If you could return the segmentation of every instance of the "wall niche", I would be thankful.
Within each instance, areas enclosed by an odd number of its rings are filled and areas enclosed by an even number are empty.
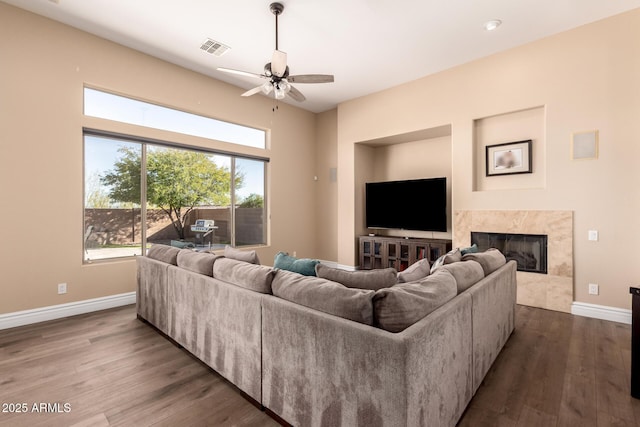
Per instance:
[[[473,191],[487,191],[521,189],[536,189],[545,188],[546,167],[545,160],[545,106],[540,106],[532,108],[491,116],[474,120],[473,128],[474,132],[474,174]],[[493,145],[519,141],[532,140],[532,173],[520,174],[510,174],[486,176],[486,147]]]
[[[452,234],[451,217],[451,194],[452,182],[451,125],[443,125],[435,127],[355,143],[355,227],[357,235],[366,234],[373,231],[365,228],[365,214],[364,209],[365,183],[385,181],[442,177],[447,177],[447,204],[448,232],[432,232],[409,230],[375,230],[378,234],[408,237],[421,237],[451,239]],[[396,203],[401,210],[402,200],[391,200],[390,203]],[[428,195],[421,195],[425,200],[425,206],[428,206]]]

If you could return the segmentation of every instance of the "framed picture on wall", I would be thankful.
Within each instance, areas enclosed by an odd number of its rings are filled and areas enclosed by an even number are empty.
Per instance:
[[[503,175],[532,173],[532,140],[526,140],[522,141],[512,142],[486,146],[486,176],[494,176]]]

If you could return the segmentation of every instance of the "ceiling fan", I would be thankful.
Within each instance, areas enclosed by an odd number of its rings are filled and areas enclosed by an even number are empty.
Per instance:
[[[299,102],[303,102],[306,98],[301,92],[291,85],[291,83],[329,83],[334,81],[334,75],[313,74],[299,75],[290,75],[287,63],[287,55],[285,52],[278,50],[278,16],[284,11],[284,4],[275,2],[270,4],[269,9],[275,16],[275,49],[271,61],[265,65],[263,74],[249,72],[220,67],[216,70],[240,75],[265,79],[267,82],[243,93],[242,96],[250,96],[260,92],[268,95],[273,91],[275,99],[283,99],[286,95]]]

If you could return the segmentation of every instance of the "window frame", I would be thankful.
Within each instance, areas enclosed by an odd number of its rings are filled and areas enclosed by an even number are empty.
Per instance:
[[[267,157],[240,153],[212,148],[207,148],[158,139],[86,127],[82,127],[83,158],[83,211],[82,215],[83,237],[82,249],[83,257],[83,264],[90,264],[98,262],[109,262],[130,259],[137,255],[119,256],[95,259],[86,258],[86,241],[84,237],[86,224],[86,172],[85,168],[86,156],[85,137],[90,136],[141,144],[141,177],[140,188],[141,198],[140,202],[141,222],[141,244],[140,255],[144,255],[144,248],[148,245],[147,236],[147,149],[149,145],[158,146],[166,148],[188,150],[213,155],[229,156],[230,160],[231,191],[230,210],[230,245],[236,247],[236,228],[235,217],[236,201],[235,178],[236,170],[235,166],[238,159],[264,162],[263,185],[263,242],[254,246],[265,246],[269,244],[269,232],[268,221],[269,217],[268,198],[268,165],[271,160]]]

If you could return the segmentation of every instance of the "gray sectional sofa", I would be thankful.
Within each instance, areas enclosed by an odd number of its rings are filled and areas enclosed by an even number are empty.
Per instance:
[[[454,426],[460,417],[513,330],[515,322],[516,290],[516,262],[506,262],[498,251],[463,255],[449,255],[433,271],[417,266],[391,287],[366,289],[367,284],[388,282],[388,275],[376,281],[370,272],[345,273],[317,265],[316,270],[322,277],[310,277],[229,257],[161,246],[153,246],[146,257],[138,257],[138,316],[156,327],[227,379],[263,407],[295,426]],[[341,280],[351,287],[326,278]]]

